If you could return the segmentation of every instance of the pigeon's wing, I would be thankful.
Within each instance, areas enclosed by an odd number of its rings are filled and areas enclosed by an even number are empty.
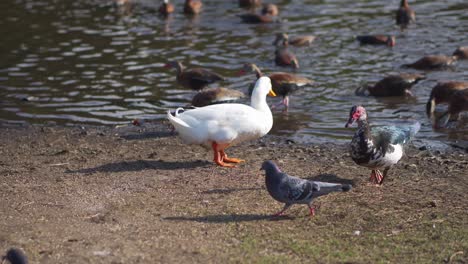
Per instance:
[[[311,197],[313,192],[313,184],[306,180],[297,177],[287,176],[283,182],[280,187],[281,192],[285,195],[283,196],[292,203],[298,202],[307,199]]]

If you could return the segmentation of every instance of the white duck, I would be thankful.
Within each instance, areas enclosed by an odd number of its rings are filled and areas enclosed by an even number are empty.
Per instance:
[[[228,158],[224,150],[228,147],[244,141],[260,138],[268,133],[272,127],[273,123],[273,119],[272,114],[266,100],[266,95],[276,96],[272,89],[271,80],[266,76],[258,79],[252,93],[250,106],[242,104],[219,104],[202,107],[180,113],[184,109],[178,108],[173,116],[169,110],[167,116],[169,120],[175,128],[184,142],[188,144],[197,144],[212,148],[214,152],[214,162],[220,166],[229,167],[234,167],[231,163],[238,163],[244,161],[236,158]]]

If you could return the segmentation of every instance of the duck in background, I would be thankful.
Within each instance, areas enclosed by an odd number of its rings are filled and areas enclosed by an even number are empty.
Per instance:
[[[358,125],[358,129],[355,133],[351,143],[351,157],[356,164],[372,169],[370,179],[372,183],[382,185],[391,167],[396,164],[403,157],[403,146],[419,131],[421,124],[418,122],[410,126],[396,126],[370,127],[367,117],[367,113],[364,107],[359,105],[351,108],[348,121],[344,127],[349,127],[353,122],[357,121]],[[383,175],[379,170],[384,169]]]
[[[284,97],[280,104],[273,106],[272,108],[276,107],[280,105],[284,105],[286,111],[289,106],[289,95],[296,91],[301,87],[308,85],[312,85],[313,81],[307,78],[297,75],[289,73],[283,72],[274,72],[267,75],[271,79],[272,87],[273,91],[278,95]],[[264,76],[259,67],[254,64],[248,63],[243,65],[243,67],[240,72],[240,74],[245,74],[251,72],[255,73],[258,80],[262,76]]]
[[[173,4],[168,1],[170,0],[163,0],[163,2],[159,8],[159,13],[164,16],[167,16],[175,11],[173,10],[175,9]]]
[[[436,119],[435,112],[436,105],[441,104],[449,104],[456,93],[463,90],[468,89],[468,82],[452,81],[447,82],[439,82],[432,88],[430,96],[428,101],[426,105],[426,111],[427,115],[431,120],[433,127],[437,127],[438,120],[441,118]],[[461,107],[457,106],[461,103],[454,100],[454,107],[451,107],[455,117],[455,110]],[[449,110],[445,113],[448,114]]]
[[[452,55],[453,56],[455,56],[459,59],[468,59],[468,46],[464,46],[457,48]]]
[[[196,15],[200,13],[203,5],[201,1],[199,0],[186,0],[184,4],[184,13],[188,15]]]
[[[468,88],[458,91],[456,91],[452,97],[450,99],[448,103],[448,110],[441,115],[439,119],[440,121],[443,117],[447,116],[447,118],[444,124],[445,127],[450,121],[457,121],[459,117],[459,114],[463,111],[468,111]]]
[[[426,79],[425,75],[421,74],[411,73],[401,73],[399,74],[390,75],[384,78],[373,85],[367,85],[360,87],[355,91],[356,95],[366,95],[366,91],[369,95],[378,97],[393,96],[403,96],[407,95],[409,96],[413,96],[410,89],[421,80]]]
[[[269,4],[264,4],[262,9],[261,11],[262,15],[278,16],[279,14],[279,10],[278,6],[274,4],[268,3]]]
[[[446,68],[452,65],[458,60],[458,56],[433,55],[428,55],[412,63],[408,64],[403,64],[402,67],[406,67],[411,68],[422,70],[433,70]]]
[[[411,23],[415,22],[415,13],[410,7],[407,0],[401,0],[399,9],[396,12],[396,23],[398,26],[399,24],[402,29],[404,28]]]
[[[244,23],[252,24],[256,24],[269,23],[278,22],[279,20],[277,16],[279,12],[277,6],[272,4],[268,4],[263,7],[261,12],[260,14],[254,13],[249,13],[238,15]]]
[[[216,73],[203,68],[198,68],[186,69],[183,64],[179,61],[171,61],[164,66],[167,68],[175,68],[177,71],[177,76],[176,78],[179,84],[181,84],[183,87],[195,90],[201,90],[210,84],[220,81],[224,81],[224,77]]]
[[[356,37],[356,38],[360,43],[362,45],[386,45],[390,47],[391,47],[395,46],[396,42],[396,40],[395,36],[389,35],[361,35]]]
[[[299,63],[296,56],[289,49],[287,40],[283,40],[280,45],[276,45],[275,56],[275,61],[276,65],[280,66],[291,67],[295,69],[299,68]]]
[[[261,6],[262,2],[261,0],[239,0],[239,7],[248,8],[253,8]]]
[[[226,155],[225,150],[231,146],[245,141],[259,138],[265,135],[271,130],[273,123],[273,117],[266,101],[266,95],[276,96],[271,87],[271,82],[269,78],[264,76],[257,80],[252,94],[250,106],[242,104],[216,104],[185,111],[181,108],[176,109],[173,114],[168,110],[167,117],[184,142],[188,144],[198,144],[212,149],[214,153],[214,162],[220,166],[227,167],[235,167],[231,163],[239,163],[244,161],[240,159],[230,158]]]
[[[193,98],[191,104],[196,107],[201,107],[209,105],[227,103],[231,103],[236,102],[245,97],[245,93],[235,90],[220,87],[218,88],[210,88],[204,89],[197,93]]]
[[[289,38],[288,34],[284,33],[278,33],[273,43],[275,46],[285,41],[290,45],[293,46],[309,46],[316,38],[316,37],[311,35],[303,36],[297,36],[293,38]]]

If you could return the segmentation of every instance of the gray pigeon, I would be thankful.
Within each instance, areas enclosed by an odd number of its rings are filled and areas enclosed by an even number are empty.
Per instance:
[[[266,186],[269,193],[274,199],[285,204],[284,208],[273,216],[280,216],[290,207],[294,204],[307,204],[310,210],[310,216],[315,216],[315,209],[311,204],[314,198],[333,192],[344,192],[349,191],[352,187],[348,184],[341,184],[312,181],[288,175],[284,173],[278,168],[274,162],[270,161],[264,161],[261,169],[266,171]]]
[[[6,263],[15,264],[28,264],[28,261],[26,255],[19,249],[14,248],[10,248],[7,252],[6,255],[1,257],[0,260],[2,264],[6,261]]]

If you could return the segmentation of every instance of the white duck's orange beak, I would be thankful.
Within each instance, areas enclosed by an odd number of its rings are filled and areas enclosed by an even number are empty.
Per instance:
[[[277,95],[275,93],[271,88],[268,94],[270,96],[274,97]]]

